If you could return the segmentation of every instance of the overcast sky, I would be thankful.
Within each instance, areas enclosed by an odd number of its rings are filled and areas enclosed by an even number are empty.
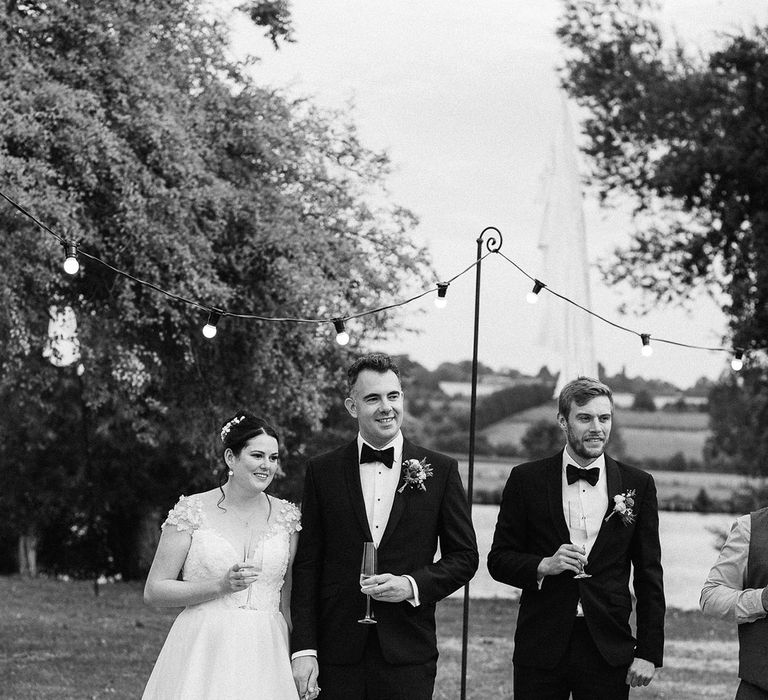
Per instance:
[[[561,53],[553,31],[560,6],[558,0],[485,0],[472,4],[451,0],[291,0],[296,42],[277,51],[244,23],[237,23],[236,46],[262,57],[254,71],[260,83],[285,88],[290,95],[310,96],[318,105],[344,109],[353,101],[353,118],[366,145],[389,152],[396,169],[388,184],[394,201],[414,211],[421,221],[415,234],[431,251],[437,281],[452,277],[474,261],[478,234],[487,226],[499,227],[504,237],[502,251],[532,275],[545,280],[538,243],[543,207],[541,184],[546,158],[562,118],[554,70]],[[591,308],[600,315],[639,332],[691,344],[719,346],[726,327],[722,313],[702,295],[693,312],[658,305],[646,316],[635,315],[641,300],[633,290],[607,287],[594,264],[626,239],[631,228],[627,217],[617,212],[603,212],[588,195],[584,202],[591,284]],[[539,345],[539,320],[545,305],[565,303],[545,292],[535,307],[524,302],[531,282],[498,256],[491,256],[483,263],[479,360],[495,368],[509,367],[535,373],[544,363],[557,372],[559,359],[553,350]],[[448,308],[435,310],[431,297],[400,309],[402,323],[420,329],[420,334],[397,334],[380,349],[406,353],[431,369],[443,362],[471,359],[475,285],[474,271],[450,285]],[[594,321],[596,356],[612,374],[624,367],[629,374],[667,379],[685,388],[703,375],[715,378],[727,365],[728,355],[656,345],[652,358],[641,357],[639,338]],[[768,19],[765,0],[664,0],[663,19],[671,32],[707,48],[717,43],[716,34]],[[631,313],[618,313],[623,303]]]

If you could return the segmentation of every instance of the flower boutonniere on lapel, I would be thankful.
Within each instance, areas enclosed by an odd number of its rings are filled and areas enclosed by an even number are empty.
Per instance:
[[[631,489],[623,493],[614,496],[614,506],[612,511],[605,517],[606,523],[613,515],[618,514],[625,526],[634,522],[636,516],[633,509],[635,504],[635,490]]]
[[[425,483],[426,479],[433,476],[433,470],[430,464],[426,463],[426,457],[421,460],[409,459],[404,461],[402,466],[403,482],[402,486],[398,489],[398,493],[402,493],[407,486],[417,490],[426,491],[426,487]]]

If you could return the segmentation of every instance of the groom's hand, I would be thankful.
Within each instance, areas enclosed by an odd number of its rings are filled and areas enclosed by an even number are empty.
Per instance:
[[[628,672],[626,679],[626,684],[632,687],[646,686],[649,685],[655,674],[655,667],[653,663],[645,659],[635,658]]]
[[[556,552],[550,557],[546,557],[542,559],[537,568],[537,574],[540,579],[546,576],[550,576],[559,574],[565,571],[572,571],[578,573],[580,570],[580,563],[586,565],[587,559],[580,548],[570,543],[567,543],[560,546]]]
[[[384,573],[372,577],[366,580],[366,585],[360,587],[363,594],[370,595],[373,599],[385,602],[396,603],[411,600],[414,596],[413,588],[409,579],[404,576],[397,576],[388,573]]]
[[[292,672],[295,684],[300,698],[313,698],[317,696],[318,688],[318,674],[319,670],[317,658],[314,656],[299,656],[291,661]]]

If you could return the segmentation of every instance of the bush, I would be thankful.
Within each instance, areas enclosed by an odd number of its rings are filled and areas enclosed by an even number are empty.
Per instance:
[[[521,441],[525,454],[534,458],[538,458],[553,454],[562,448],[564,443],[564,437],[563,432],[557,423],[549,420],[541,420],[534,423],[528,428]]]
[[[545,403],[552,399],[553,386],[549,384],[541,384],[537,383],[515,386],[503,389],[480,399],[477,404],[476,425],[479,430],[519,412]]]

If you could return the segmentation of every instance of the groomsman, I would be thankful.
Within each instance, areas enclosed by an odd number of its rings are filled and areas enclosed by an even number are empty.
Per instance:
[[[493,579],[522,589],[513,654],[515,700],[564,700],[572,693],[573,700],[615,700],[628,697],[630,686],[647,686],[662,663],[665,612],[655,483],[648,473],[619,462],[605,454],[613,417],[612,391],[598,380],[582,377],[566,385],[559,396],[557,420],[565,436],[566,447],[554,456],[513,467],[505,487],[487,567]],[[633,585],[636,598],[636,638],[628,624],[633,605],[629,584],[632,564],[634,568]]]
[[[435,604],[471,579],[479,565],[476,540],[456,460],[412,443],[401,432],[404,404],[398,368],[388,355],[374,354],[361,357],[348,369],[349,393],[344,404],[360,429],[355,439],[331,452],[308,460],[302,507],[302,530],[293,567],[292,609],[292,667],[300,696],[313,698],[320,684],[322,700],[429,700],[433,693],[438,653],[435,622]],[[361,585],[360,578],[363,543],[369,541],[378,547],[378,574]],[[360,624],[366,612],[366,595],[370,595],[376,624]],[[440,559],[434,560],[439,545]]]
[[[707,578],[701,593],[700,604],[703,612],[707,615],[730,619],[738,624],[739,648],[739,677],[741,681],[734,700],[768,700],[768,508],[763,508],[736,519],[718,557]]]

